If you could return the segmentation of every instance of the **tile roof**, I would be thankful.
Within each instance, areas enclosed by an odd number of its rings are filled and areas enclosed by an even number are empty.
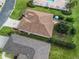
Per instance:
[[[54,26],[53,18],[53,14],[50,14],[42,12],[32,10],[28,9],[24,14],[24,15],[21,20],[20,24],[18,25],[18,29],[26,32],[30,32],[30,33],[42,36],[48,37],[52,37],[52,34]]]

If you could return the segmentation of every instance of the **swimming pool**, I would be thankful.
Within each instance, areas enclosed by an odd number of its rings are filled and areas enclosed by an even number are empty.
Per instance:
[[[53,3],[55,1],[53,0],[48,0],[48,3]]]

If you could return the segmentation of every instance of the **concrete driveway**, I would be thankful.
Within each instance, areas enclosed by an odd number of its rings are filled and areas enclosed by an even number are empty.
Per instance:
[[[8,40],[10,38],[6,36],[0,36],[0,48],[3,48]]]

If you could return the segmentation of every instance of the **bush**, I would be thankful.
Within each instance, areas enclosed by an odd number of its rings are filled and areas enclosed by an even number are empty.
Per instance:
[[[75,28],[72,28],[70,31],[70,35],[74,35],[76,32]]]
[[[64,19],[64,16],[59,15],[59,19],[62,20]]]
[[[28,7],[34,8],[36,6],[34,6],[32,1],[29,1],[27,4]]]
[[[68,22],[72,22],[73,23],[74,22],[73,18],[67,17],[69,18],[66,18],[67,23]]]
[[[65,42],[60,40],[53,40],[52,43],[55,43],[53,44],[57,45],[61,47],[65,47],[69,49],[73,49],[76,48],[76,45],[72,43]]]
[[[71,9],[70,11],[63,11],[61,12],[65,15],[71,15],[72,13]]]
[[[2,49],[0,47],[0,53],[2,53]]]
[[[56,25],[55,27],[55,31],[58,33],[64,34],[68,34],[66,33],[68,32],[70,27],[69,26],[69,25],[63,22],[61,22],[61,23]]]

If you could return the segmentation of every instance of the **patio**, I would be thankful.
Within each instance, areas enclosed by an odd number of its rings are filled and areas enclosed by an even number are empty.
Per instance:
[[[63,10],[67,10],[66,5],[68,2],[68,0],[33,0],[33,4],[35,5],[47,7],[52,8]]]

